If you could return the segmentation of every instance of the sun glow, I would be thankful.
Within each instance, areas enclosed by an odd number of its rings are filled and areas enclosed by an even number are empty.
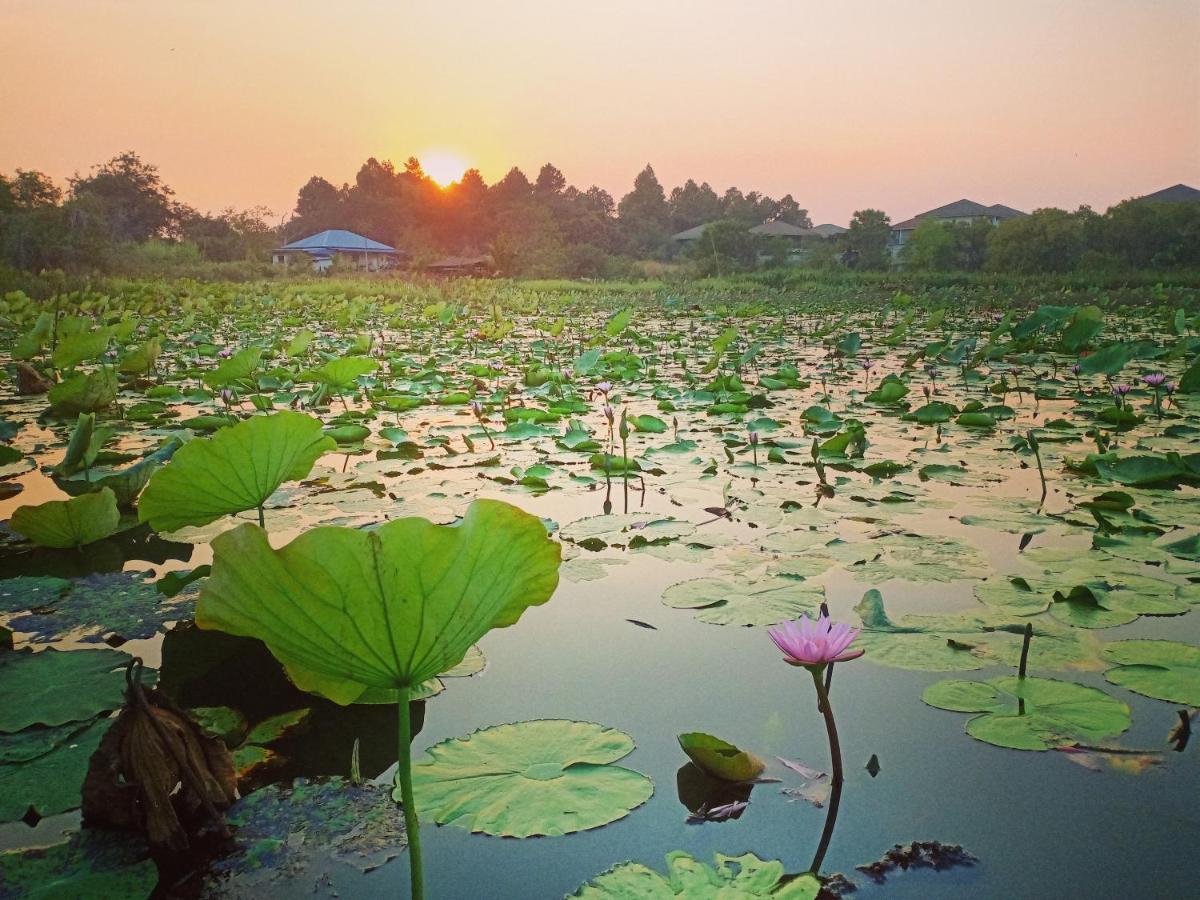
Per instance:
[[[455,153],[446,151],[431,151],[419,156],[424,173],[441,187],[446,187],[460,179],[468,167],[465,161]]]

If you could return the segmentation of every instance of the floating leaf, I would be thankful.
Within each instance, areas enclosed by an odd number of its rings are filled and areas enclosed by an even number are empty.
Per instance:
[[[212,438],[193,440],[177,451],[169,464],[154,474],[139,501],[139,519],[161,532],[174,531],[185,526],[202,526],[228,514],[259,508],[284,481],[304,479],[317,459],[335,446],[333,439],[323,435],[319,420],[301,413],[285,411],[266,416],[255,416],[229,428],[220,429]]]
[[[447,740],[429,749],[428,758],[413,764],[413,782],[419,813],[443,824],[454,824],[474,832],[513,837],[566,834],[599,827],[621,818],[650,798],[654,789],[647,776],[613,764],[635,749],[629,735],[597,724],[559,720],[538,720],[494,726],[474,732],[466,738]]]
[[[801,614],[815,612],[825,597],[823,585],[781,576],[764,578],[753,582],[733,582],[716,578],[697,578],[672,585],[663,592],[662,602],[671,608],[697,610],[696,618],[706,623],[721,625],[764,626],[799,618]]]
[[[88,900],[138,900],[149,897],[154,890],[159,878],[158,869],[141,838],[130,833],[95,829],[85,829],[71,835],[68,841],[50,847],[0,853],[0,896],[14,900],[55,900],[59,898],[84,898]]]
[[[1099,742],[1124,732],[1131,725],[1129,707],[1098,689],[1072,683],[1042,678],[1005,676],[984,681],[942,681],[928,687],[921,698],[927,705],[952,711],[981,713],[968,721],[966,731],[974,738],[997,746],[1025,750],[1046,750],[1071,742]]]
[[[110,649],[63,651],[51,648],[41,652],[21,651],[0,654],[0,732],[16,732],[34,725],[53,726],[75,721],[89,720],[101,712],[117,709],[121,706],[125,685],[125,674],[119,669],[128,663],[130,656]],[[153,678],[153,670],[142,669],[148,678]]]
[[[0,765],[0,823],[20,820],[32,807],[41,818],[78,808],[82,804],[81,793],[91,755],[98,747],[112,720],[98,719],[45,753],[31,760]]]
[[[1200,648],[1179,642],[1160,640],[1126,640],[1106,645],[1102,652],[1105,658],[1118,665],[1105,672],[1105,678],[1112,683],[1152,698],[1200,707]]]
[[[785,881],[785,868],[781,862],[761,860],[751,852],[737,857],[715,854],[713,867],[702,863],[684,851],[676,851],[667,855],[667,872],[666,877],[640,863],[628,862],[618,865],[599,875],[571,896],[580,900],[732,900],[753,900],[757,898],[774,898],[778,900],[815,900],[821,890],[821,882],[810,872]]]

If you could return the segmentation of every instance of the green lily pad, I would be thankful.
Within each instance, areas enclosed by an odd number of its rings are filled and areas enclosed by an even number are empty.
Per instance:
[[[1109,682],[1152,698],[1200,707],[1200,648],[1179,642],[1160,640],[1126,640],[1106,645],[1102,652],[1104,657],[1117,665],[1104,673]]]
[[[670,586],[663,592],[662,602],[671,608],[696,610],[696,618],[703,622],[720,625],[763,626],[799,618],[801,614],[815,612],[825,598],[824,587],[814,583],[782,576],[768,577],[752,582],[735,582],[709,577],[693,579]]]
[[[11,822],[22,818],[31,807],[42,817],[54,815],[78,808],[81,804],[81,791],[92,753],[97,749],[112,720],[103,717],[75,732],[43,754],[28,760],[0,765],[0,822]]]
[[[466,738],[447,740],[429,749],[428,757],[412,765],[417,811],[441,824],[454,824],[474,832],[513,837],[566,834],[596,828],[620,819],[649,799],[654,789],[647,776],[613,764],[635,749],[629,735],[597,724],[562,720],[538,720],[495,726],[477,731]]]
[[[68,841],[50,847],[0,853],[0,895],[11,900],[62,900],[66,898],[86,898],[90,900],[139,900],[150,897],[158,881],[158,870],[141,838],[126,832],[86,829],[72,834]]]
[[[475,641],[492,628],[515,624],[526,608],[546,602],[557,586],[560,546],[550,541],[541,520],[500,501],[480,500],[471,504],[461,524],[441,527],[417,517],[394,520],[371,532],[328,526],[310,530],[277,551],[271,548],[265,531],[245,523],[213,540],[214,566],[197,606],[196,621],[199,626],[262,639],[300,688],[314,691],[342,704],[354,702],[370,689],[411,689],[458,664]]]
[[[266,416],[255,416],[229,428],[222,428],[212,438],[192,440],[176,452],[170,463],[153,475],[139,502],[139,519],[160,532],[174,531],[186,526],[203,526],[223,516],[260,507],[283,482],[305,478],[318,458],[336,446],[333,439],[322,434],[321,421],[301,413],[285,411]]]
[[[110,649],[63,651],[52,648],[41,652],[23,651],[0,653],[0,732],[16,732],[34,725],[52,726],[90,719],[101,712],[120,708],[126,683],[123,668],[131,659],[128,655]],[[154,675],[153,670],[142,669],[144,676],[151,680]]]
[[[120,517],[115,495],[111,489],[105,488],[96,493],[87,494],[64,501],[48,501],[36,506],[21,506],[14,511],[10,521],[11,528],[39,546],[62,549],[76,548],[110,536],[119,529]]]
[[[976,739],[1002,747],[1025,750],[1047,750],[1074,742],[1098,743],[1128,730],[1131,724],[1129,707],[1098,689],[1072,683],[1042,678],[1006,676],[985,681],[942,681],[928,687],[921,698],[927,705],[951,711],[981,713],[967,722],[967,733]]]
[[[774,898],[778,900],[815,900],[821,890],[821,882],[810,872],[786,881],[784,864],[778,861],[763,861],[751,852],[737,857],[715,854],[713,867],[702,863],[684,851],[675,851],[666,856],[667,872],[665,876],[640,863],[628,862],[616,866],[596,877],[571,896],[580,900],[707,900],[752,900],[756,898]]]

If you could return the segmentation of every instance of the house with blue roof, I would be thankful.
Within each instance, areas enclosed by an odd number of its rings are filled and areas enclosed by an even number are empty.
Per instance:
[[[326,272],[332,265],[335,257],[340,257],[360,270],[375,271],[392,265],[399,255],[395,248],[346,230],[335,229],[321,232],[287,244],[273,251],[272,260],[274,264],[286,267],[297,261],[308,262],[315,271]]]

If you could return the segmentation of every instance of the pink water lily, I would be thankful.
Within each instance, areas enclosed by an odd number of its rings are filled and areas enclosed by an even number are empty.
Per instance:
[[[822,615],[814,622],[804,615],[798,621],[788,621],[767,630],[771,639],[784,654],[785,662],[795,666],[822,666],[829,663],[853,660],[863,655],[863,649],[847,649],[862,630],[843,623],[833,623],[828,616]]]

